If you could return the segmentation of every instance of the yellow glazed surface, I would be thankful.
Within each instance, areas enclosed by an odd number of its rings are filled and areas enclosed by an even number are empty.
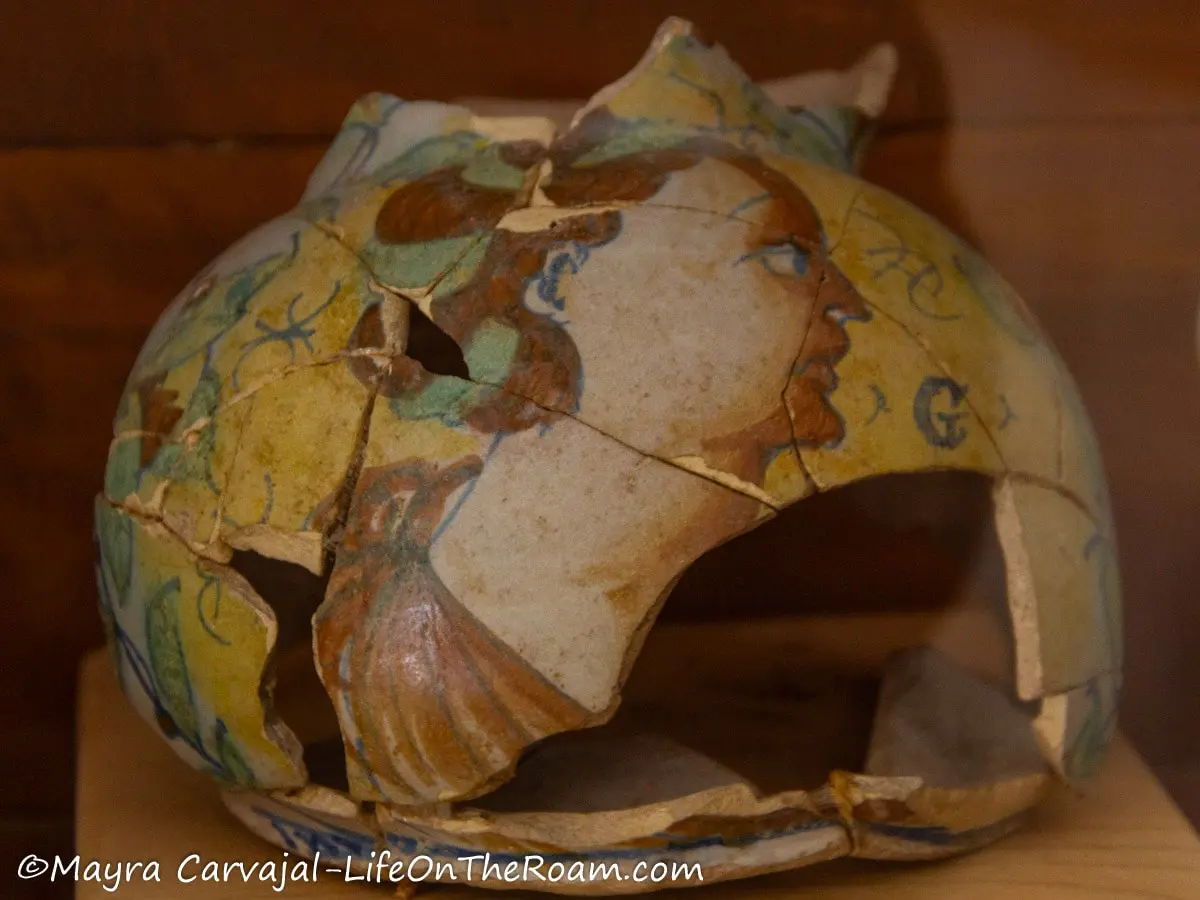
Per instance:
[[[464,108],[371,95],[355,106],[296,209],[259,229],[206,268],[167,310],[140,355],[121,402],[96,522],[102,612],[125,691],[187,761],[245,790],[302,789],[308,781],[299,742],[259,689],[277,636],[274,612],[230,564],[236,551],[254,551],[330,579],[314,624],[316,666],[338,716],[350,780],[349,794],[236,794],[230,804],[252,827],[292,848],[338,839],[368,848],[378,827],[410,854],[436,835],[442,849],[544,847],[629,860],[636,849],[718,861],[726,877],[846,854],[923,858],[970,848],[1004,833],[1046,786],[1041,771],[957,792],[911,779],[836,774],[822,791],[758,797],[744,785],[728,785],[634,814],[577,821],[458,815],[433,804],[481,796],[509,777],[523,750],[546,736],[603,722],[617,706],[621,683],[673,580],[699,555],[813,494],[883,473],[958,469],[990,475],[1008,579],[1019,696],[1042,710],[1031,727],[1049,766],[1070,778],[1089,775],[1110,738],[1120,672],[1120,605],[1108,502],[1094,438],[1069,375],[1014,291],[971,249],[921,212],[853,175],[871,106],[778,109],[723,54],[670,21],[636,70],[592,99],[564,134],[539,119],[480,119]],[[425,318],[460,348],[465,371],[429,371],[408,353]],[[378,803],[369,823],[355,803]]]

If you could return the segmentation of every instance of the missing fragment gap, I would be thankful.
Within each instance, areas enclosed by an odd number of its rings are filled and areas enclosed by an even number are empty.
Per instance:
[[[806,615],[857,615],[932,612],[954,605],[965,591],[991,586],[990,601],[1004,611],[1003,564],[992,520],[991,478],[969,472],[937,471],[875,476],[809,496],[750,531],[706,553],[685,570],[663,610],[663,620],[717,620]]]
[[[335,707],[320,678],[316,665],[313,617],[324,600],[337,555],[350,503],[364,464],[373,411],[383,373],[379,372],[372,384],[359,421],[355,451],[342,482],[329,507],[324,527],[321,574],[315,574],[302,566],[248,550],[235,550],[228,565],[244,577],[274,613],[278,632],[264,678],[263,708],[289,728],[300,742],[310,782],[345,792],[349,787],[342,734]]]
[[[404,355],[418,362],[430,373],[469,380],[470,373],[462,350],[453,338],[441,328],[414,303],[410,303],[407,338],[403,351]]]
[[[298,564],[271,558],[251,550],[234,550],[228,565],[246,579],[258,594],[271,608],[275,614],[277,629],[276,647],[281,650],[311,641],[311,618],[324,597],[329,575],[316,575]]]
[[[511,781],[470,805],[503,812],[589,812],[667,800],[723,784],[745,783],[761,794],[819,789],[834,770],[924,778],[931,784],[957,788],[1044,769],[1031,730],[1036,707],[1016,701],[1014,649],[1003,560],[995,530],[990,477],[974,473],[936,471],[874,477],[807,498],[749,532],[701,556],[680,577],[632,669],[616,716],[601,727],[549,737],[526,752]]]
[[[263,700],[269,715],[273,715],[293,732],[301,744],[310,782],[345,791],[348,785],[344,752],[335,710],[318,674],[313,653],[312,616],[324,599],[331,567],[326,566],[324,575],[316,575],[300,565],[270,558],[253,551],[235,550],[228,566],[245,578],[258,595],[273,611],[277,626],[277,636],[264,684],[274,686]]]

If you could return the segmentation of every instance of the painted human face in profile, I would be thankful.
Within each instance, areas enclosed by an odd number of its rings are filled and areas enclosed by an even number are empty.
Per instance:
[[[590,166],[574,164],[611,124],[601,117],[574,130],[547,152],[549,169],[528,201],[500,217],[468,279],[409,313],[428,316],[463,351],[467,378],[435,374],[405,355],[393,361],[380,394],[399,417],[435,413],[445,427],[481,436],[464,456],[447,461],[411,457],[363,474],[318,626],[324,678],[342,712],[343,733],[356,736],[348,758],[388,781],[375,789],[407,801],[449,788],[413,774],[422,771],[458,771],[453,789],[486,780],[490,770],[478,760],[502,745],[509,754],[546,733],[604,721],[640,635],[677,574],[703,552],[749,527],[771,511],[764,476],[777,458],[795,453],[793,414],[810,440],[822,439],[825,371],[844,349],[839,319],[861,313],[830,271],[815,213],[789,180],[724,145],[695,141],[666,150],[627,154]],[[441,721],[418,691],[401,704],[368,701],[364,695],[412,691],[413,678],[393,665],[423,627],[443,633],[438,653],[422,655],[420,684],[448,684],[462,652],[487,663],[492,695],[524,698],[525,705],[506,707],[517,733],[464,707],[457,739],[444,745],[445,757],[428,761],[415,743],[397,759],[386,735],[421,734]],[[456,222],[442,207],[469,206],[479,189],[454,193],[454,180],[441,173],[427,183],[403,187],[387,202],[393,214],[411,205],[414,216],[394,216],[387,237],[406,238],[405,223]],[[485,688],[473,683],[457,693],[469,697]],[[449,397],[462,391],[440,407],[421,398]],[[667,548],[647,559],[645,547]]]

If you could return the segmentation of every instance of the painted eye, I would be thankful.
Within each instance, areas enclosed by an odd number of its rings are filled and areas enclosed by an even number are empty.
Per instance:
[[[739,258],[738,263],[754,259],[773,275],[789,278],[802,278],[807,275],[809,267],[809,255],[806,250],[791,243],[768,246]]]

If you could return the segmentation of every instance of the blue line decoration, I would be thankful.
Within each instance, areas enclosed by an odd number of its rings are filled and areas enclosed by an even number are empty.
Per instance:
[[[1004,394],[1000,394],[999,398],[1004,408],[1004,415],[998,426],[998,430],[1003,430],[1013,421],[1017,420],[1018,417]]]
[[[220,607],[222,596],[222,585],[216,576],[205,572],[197,566],[196,573],[204,583],[197,595],[196,605],[198,618],[206,633],[220,644],[224,646],[229,646],[230,642],[216,631],[213,623],[220,617]],[[204,613],[204,599],[211,592],[214,597],[212,607],[211,618]]]
[[[733,264],[737,265],[750,260],[757,261],[768,273],[779,276],[793,278],[802,278],[808,273],[810,260],[808,251],[793,241],[780,244],[769,244],[736,258]]]
[[[882,390],[877,384],[871,383],[869,387],[875,399],[875,404],[870,416],[863,422],[864,426],[872,424],[881,414],[892,412],[890,408],[887,404],[887,400],[886,396]]]
[[[282,328],[274,328],[260,317],[255,321],[255,327],[264,334],[244,344],[243,348],[232,374],[232,383],[235,390],[240,389],[240,370],[242,365],[256,349],[274,342],[280,342],[287,346],[289,353],[289,360],[293,365],[296,361],[296,342],[302,343],[309,353],[314,352],[310,339],[318,329],[308,326],[331,305],[341,292],[341,280],[336,280],[329,296],[315,309],[299,320],[294,316],[297,305],[304,297],[303,291],[293,297],[286,310],[287,324]]]
[[[963,407],[967,391],[966,387],[945,376],[931,375],[923,380],[916,393],[913,404],[913,418],[919,431],[930,445],[942,449],[955,449],[967,438],[967,432],[960,422],[969,416],[969,412]],[[934,402],[945,402],[948,410],[934,411]]]
[[[927,306],[920,298],[925,295],[936,304],[941,300],[945,284],[943,274],[938,266],[919,251],[909,245],[891,224],[855,205],[850,213],[870,221],[889,235],[887,242],[863,249],[864,255],[874,260],[872,279],[878,281],[889,273],[896,272],[904,276],[905,293],[910,306],[924,317],[939,321],[952,321],[962,317],[962,311],[947,312]]]

